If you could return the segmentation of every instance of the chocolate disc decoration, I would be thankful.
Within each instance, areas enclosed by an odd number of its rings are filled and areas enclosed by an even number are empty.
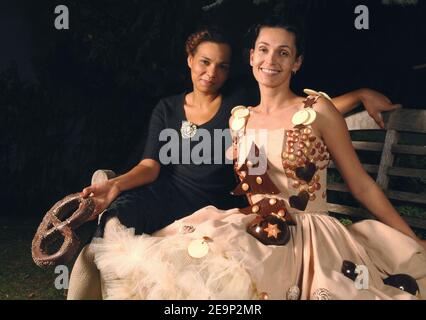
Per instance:
[[[308,112],[309,116],[308,120],[307,120],[302,124],[306,126],[307,126],[312,124],[316,119],[316,111],[314,109],[310,108],[305,110]]]
[[[320,91],[317,92],[317,91],[310,89],[304,89],[303,92],[309,96],[321,96],[332,102],[332,100],[330,96],[327,93]]]
[[[245,107],[240,107],[242,108],[239,108],[232,113],[233,116],[237,118],[244,118],[249,116],[249,109]]]
[[[84,223],[92,216],[95,206],[95,204],[92,198],[82,198],[79,192],[68,196],[57,202],[46,214],[37,230],[32,242],[32,256],[35,263],[41,267],[53,266],[70,262],[77,252],[81,243],[74,231]],[[56,251],[51,247],[59,242],[63,244]]]
[[[316,91],[311,89],[305,89],[303,90],[305,94],[310,95],[318,95],[320,94]]]
[[[297,112],[296,112],[292,118],[292,123],[295,125],[300,125],[305,123],[309,118],[310,117],[309,112],[306,111],[308,110],[301,110]]]
[[[237,131],[241,130],[244,126],[245,124],[245,120],[242,118],[234,118],[231,123],[231,128],[232,130]]]
[[[332,98],[326,93],[321,91],[318,93],[323,96],[325,98],[331,102],[332,102]]]
[[[204,239],[198,239],[191,241],[187,249],[189,255],[194,258],[198,259],[202,258],[208,254],[209,250],[209,246],[206,240]]]
[[[242,129],[245,125],[248,117],[250,113],[248,108],[244,106],[235,106],[231,111],[233,118],[230,126],[233,131],[238,131]]]

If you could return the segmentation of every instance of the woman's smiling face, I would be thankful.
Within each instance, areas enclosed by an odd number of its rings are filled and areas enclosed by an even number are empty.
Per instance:
[[[188,56],[188,65],[191,70],[191,77],[194,87],[201,92],[213,94],[218,92],[228,78],[231,56],[231,47],[227,44],[210,42],[206,41],[198,45],[196,52],[192,55]]]
[[[254,49],[251,49],[250,56],[250,64],[252,68],[254,76],[259,84],[268,87],[276,87],[282,84],[290,81],[292,72],[296,72],[300,68],[302,61],[302,57],[298,55],[295,40],[295,35],[282,28],[276,27],[263,27],[260,31],[256,41]]]

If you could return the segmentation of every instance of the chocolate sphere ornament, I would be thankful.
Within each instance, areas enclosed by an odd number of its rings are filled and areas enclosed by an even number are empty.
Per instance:
[[[259,294],[259,300],[267,300],[269,299],[269,295],[265,292],[263,292]]]

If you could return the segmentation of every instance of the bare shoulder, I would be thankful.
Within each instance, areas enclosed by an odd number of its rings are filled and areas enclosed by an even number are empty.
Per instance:
[[[339,119],[343,119],[340,112],[337,109],[333,103],[329,100],[325,98],[321,97],[314,106],[314,108],[317,113],[320,117],[318,118],[329,119],[333,119],[337,120]]]
[[[317,120],[314,124],[318,131],[322,133],[328,128],[336,128],[340,127],[345,124],[345,122],[341,114],[334,105],[331,101],[323,97],[322,97],[317,100],[317,102],[314,106],[314,110],[316,111],[317,115]]]

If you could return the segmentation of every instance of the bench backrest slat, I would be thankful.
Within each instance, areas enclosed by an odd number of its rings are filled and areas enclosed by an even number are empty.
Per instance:
[[[380,152],[380,164],[363,164],[364,169],[371,174],[376,175],[376,181],[389,199],[400,202],[405,202],[422,206],[426,205],[426,193],[416,193],[389,189],[390,181],[393,177],[426,179],[426,170],[422,168],[407,168],[399,166],[395,166],[395,157],[400,155],[421,156],[426,156],[426,145],[401,144],[401,133],[410,133],[419,134],[426,136],[426,110],[403,109],[400,109],[384,114],[384,119],[387,129],[384,142],[353,141],[353,146],[357,151]],[[365,110],[364,111],[345,118],[349,131],[375,130],[381,130]],[[328,203],[329,211],[357,218],[374,218],[368,211],[362,208],[358,208],[339,204]],[[404,216],[404,219],[413,227],[424,229],[426,230],[426,219]],[[343,192],[345,193],[350,192],[346,185],[341,183],[329,183],[327,187],[328,191]],[[336,168],[332,161],[328,168]]]

